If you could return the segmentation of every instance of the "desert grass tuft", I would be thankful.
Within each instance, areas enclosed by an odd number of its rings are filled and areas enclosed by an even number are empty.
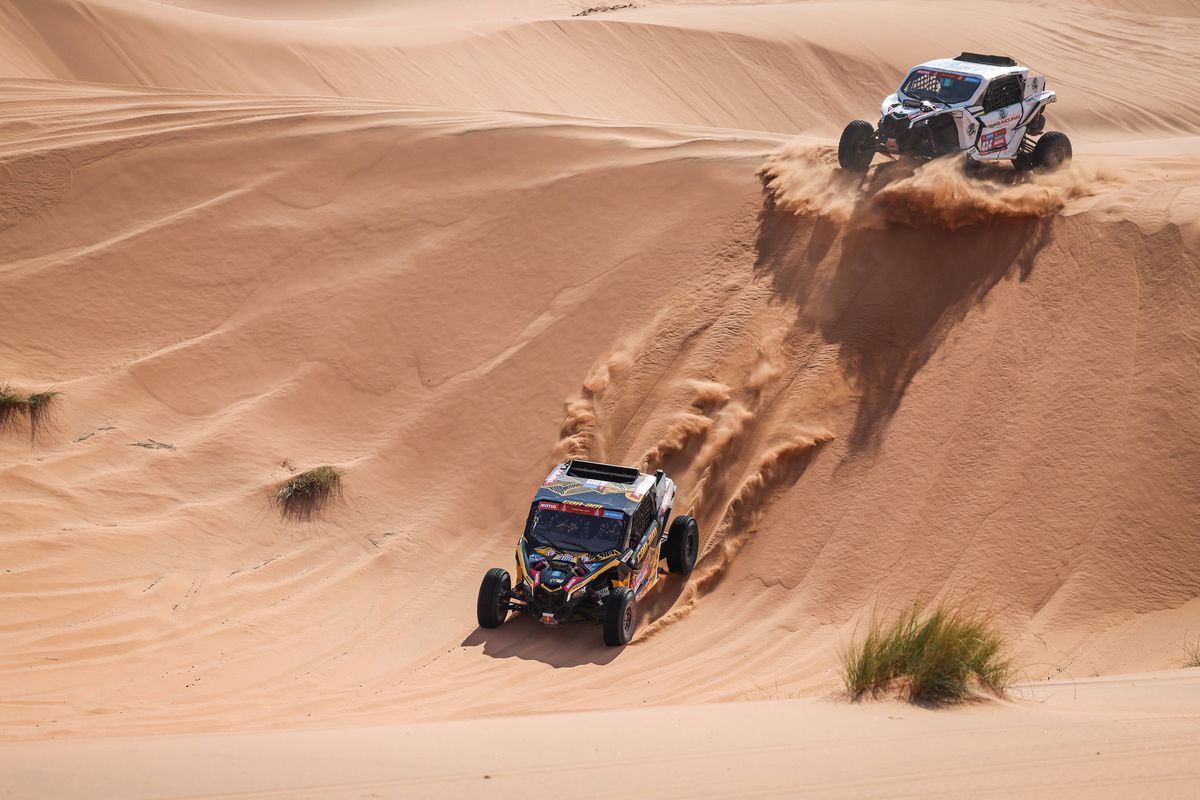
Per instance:
[[[62,392],[50,390],[27,395],[14,390],[7,384],[0,386],[0,432],[18,428],[23,418],[29,421],[31,439],[36,440],[42,426],[46,424],[57,402],[57,398],[61,396]]]
[[[18,426],[21,418],[29,414],[29,399],[15,391],[8,385],[0,385],[0,433]]]
[[[1186,668],[1200,668],[1200,635],[1194,642],[1185,637],[1183,648],[1185,659],[1183,665]]]
[[[842,656],[842,670],[845,687],[853,700],[894,692],[911,702],[927,705],[945,705],[973,699],[980,690],[1002,697],[1014,678],[1006,638],[995,629],[985,616],[941,603],[924,615],[915,607],[886,626],[874,616],[862,641],[853,640]]]
[[[29,395],[26,400],[27,404],[27,412],[30,424],[31,439],[36,439],[41,426],[45,424],[56,407],[57,399],[63,394],[58,391],[50,390]]]
[[[636,8],[635,4],[631,2],[626,3],[612,4],[591,7],[572,14],[573,17],[584,17],[596,14],[628,9]]]
[[[299,520],[309,520],[342,497],[342,472],[331,466],[323,465],[293,476],[278,486],[274,494],[273,498],[284,519]]]

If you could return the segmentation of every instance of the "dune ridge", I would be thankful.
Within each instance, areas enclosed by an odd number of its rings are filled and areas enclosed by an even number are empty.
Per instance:
[[[1053,217],[1065,209],[1069,201],[1094,195],[1121,182],[1119,176],[1095,164],[1084,167],[1073,165],[1054,174],[1015,175],[1011,170],[990,169],[968,178],[957,163],[942,161],[919,166],[900,162],[883,164],[865,183],[837,168],[836,148],[797,141],[769,157],[759,173],[775,204],[800,216],[824,216],[842,224],[881,228],[893,224],[951,230],[1007,219],[1033,219]]]
[[[512,110],[604,119],[795,133],[837,134],[846,120],[876,114],[882,96],[875,87],[890,86],[902,71],[953,44],[983,51],[1001,41],[1012,55],[1066,87],[1053,115],[1068,133],[1086,129],[1107,138],[1192,137],[1200,126],[1200,88],[1178,76],[1200,72],[1200,37],[1190,16],[1195,6],[1175,0],[1157,16],[1098,4],[1047,3],[1036,14],[998,13],[991,5],[930,3],[900,15],[884,0],[793,3],[640,3],[638,8],[584,17],[570,15],[591,6],[586,0],[524,0],[499,6],[482,2],[354,4],[342,19],[279,19],[280,4],[215,2],[190,5],[219,13],[144,0],[87,0],[17,0],[0,12],[0,75],[237,93],[336,96],[455,108]],[[316,10],[336,7],[312,2]]]

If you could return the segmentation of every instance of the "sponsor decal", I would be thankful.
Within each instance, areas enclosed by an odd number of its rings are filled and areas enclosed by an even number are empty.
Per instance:
[[[598,506],[590,506],[573,503],[562,503],[559,510],[570,513],[594,516],[602,516],[603,512],[602,508]]]
[[[649,560],[643,566],[636,577],[634,587],[635,595],[640,595],[641,591],[648,587],[653,570],[657,565],[653,560]]]
[[[1006,130],[993,131],[995,132],[986,133],[981,137],[980,146],[981,152],[991,152],[1005,149],[1007,146],[1006,138],[1007,132]]]
[[[659,514],[663,513],[671,506],[675,493],[674,486],[670,490],[665,493],[662,501],[659,507]]]
[[[646,475],[638,481],[634,488],[626,494],[632,501],[639,501],[650,491],[654,484],[654,476]]]
[[[916,69],[916,74],[924,76],[934,76],[940,79],[947,78],[957,81],[961,81],[968,80],[968,76],[949,72],[927,69]]]
[[[549,487],[558,481],[564,471],[564,464],[559,464],[549,475],[546,479],[543,484],[544,487]]]
[[[547,484],[544,488],[553,493],[564,497],[589,494],[600,494],[605,495],[622,493],[626,490],[623,485],[599,482],[599,485],[592,486],[582,482],[571,482],[575,479],[566,478],[552,484]]]
[[[623,517],[619,512],[606,512],[604,508],[598,505],[567,502],[538,501],[538,510],[558,511],[593,516],[612,516],[619,519]]]
[[[604,512],[603,517],[610,519],[623,519],[624,514],[620,513],[622,512],[609,510]]]

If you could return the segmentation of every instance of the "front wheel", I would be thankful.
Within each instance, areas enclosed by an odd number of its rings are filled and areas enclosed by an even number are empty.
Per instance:
[[[1038,140],[1030,156],[1030,162],[1033,170],[1048,172],[1056,170],[1070,162],[1073,154],[1071,142],[1065,133],[1057,131],[1051,131],[1043,134]]]
[[[606,599],[603,626],[603,636],[605,645],[613,647],[627,645],[632,639],[636,628],[637,618],[635,595],[631,589],[622,586],[614,589]]]
[[[697,558],[699,537],[697,522],[690,516],[679,516],[673,520],[669,529],[666,545],[668,567],[671,573],[688,574],[692,571]]]
[[[508,600],[511,587],[510,573],[501,568],[492,568],[485,575],[481,583],[477,604],[477,620],[481,627],[491,629],[499,627],[507,618],[509,607]]]
[[[842,169],[853,172],[866,173],[873,159],[875,151],[875,128],[869,122],[862,120],[855,120],[848,124],[844,130],[839,143],[838,153],[839,163]]]

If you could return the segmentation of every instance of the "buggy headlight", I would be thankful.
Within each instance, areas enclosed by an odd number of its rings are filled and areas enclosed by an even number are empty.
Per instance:
[[[567,598],[569,599],[583,588],[587,574],[586,570],[582,575],[576,573],[565,586]]]

